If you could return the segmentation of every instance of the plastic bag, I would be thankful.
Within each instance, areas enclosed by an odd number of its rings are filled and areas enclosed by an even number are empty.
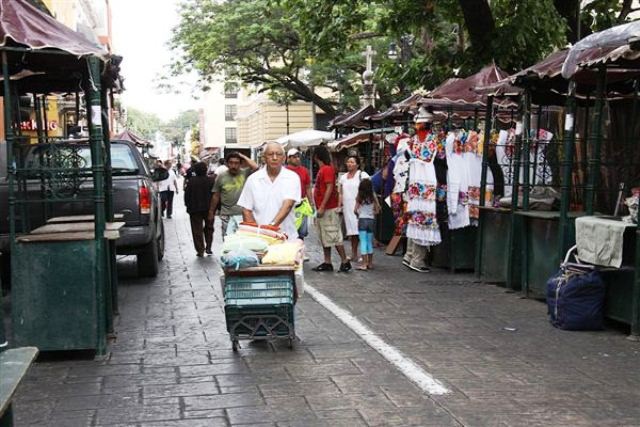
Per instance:
[[[302,259],[303,243],[300,239],[295,241],[289,242],[269,246],[266,254],[262,259],[263,264],[282,265],[295,265],[297,261]]]
[[[304,217],[312,216],[314,212],[309,200],[305,197],[298,206],[295,207],[294,210],[295,225],[298,230],[303,222]]]
[[[248,249],[254,252],[264,252],[268,249],[268,244],[265,240],[258,237],[254,237],[241,234],[237,233],[226,237],[222,247],[222,253],[225,254],[232,251],[242,249]]]
[[[232,250],[221,257],[221,261],[223,268],[237,270],[244,268],[254,267],[259,265],[259,260],[258,255],[254,252],[248,249],[241,248],[241,249]]]

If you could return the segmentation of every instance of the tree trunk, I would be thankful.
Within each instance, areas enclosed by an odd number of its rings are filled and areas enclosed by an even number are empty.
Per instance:
[[[578,21],[578,13],[580,0],[554,0],[554,6],[557,12],[566,20],[568,27],[566,33],[567,41],[573,44],[585,35],[578,35],[579,30]],[[580,32],[584,34],[584,26]]]
[[[491,9],[488,0],[457,0],[463,13],[465,25],[469,34],[469,37],[472,48],[476,51],[479,57],[483,62],[487,62],[495,57],[492,47],[492,43],[494,35],[495,24]]]

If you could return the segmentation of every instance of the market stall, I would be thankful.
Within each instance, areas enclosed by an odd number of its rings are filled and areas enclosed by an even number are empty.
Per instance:
[[[482,169],[483,152],[488,152],[490,135],[480,129],[480,115],[487,112],[486,117],[491,117],[494,113],[494,106],[487,104],[488,100],[486,96],[475,91],[476,86],[493,84],[507,76],[492,63],[471,76],[463,79],[451,78],[419,100],[418,104],[444,116],[440,121],[440,127],[447,135],[446,147],[452,144],[456,147],[448,150],[446,155],[447,169],[447,200],[446,213],[440,221],[442,243],[432,249],[432,266],[448,268],[453,272],[459,269],[475,269],[477,229],[480,218],[480,198],[486,199],[487,185],[481,191],[481,172],[486,174],[487,169]],[[503,111],[514,106],[508,99],[495,106]],[[459,211],[468,216],[468,220],[460,220]],[[458,197],[449,197],[454,193],[459,193]],[[493,197],[490,190],[489,198]]]
[[[108,90],[117,84],[119,58],[112,57],[101,48],[26,2],[3,0],[0,32],[3,36],[0,50],[2,61],[5,135],[8,171],[10,249],[12,256],[12,290],[11,301],[13,345],[35,345],[41,350],[93,350],[99,355],[106,354],[107,334],[113,327],[113,301],[111,297],[116,281],[115,254],[107,240],[115,235],[107,230],[107,223],[114,223],[110,190],[110,160],[108,146]],[[51,93],[75,93],[79,87],[84,91],[89,132],[90,160],[80,156],[78,140],[64,140],[49,136],[43,123],[44,97]],[[80,202],[94,207],[91,224],[74,225],[79,229],[35,234],[36,229],[60,211],[59,207]],[[20,96],[33,97],[38,137],[35,143],[21,133],[18,100]],[[84,268],[68,269],[71,260]]]

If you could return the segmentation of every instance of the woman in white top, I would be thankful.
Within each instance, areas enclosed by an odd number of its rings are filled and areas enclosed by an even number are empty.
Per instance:
[[[366,172],[360,170],[360,159],[356,156],[349,156],[346,161],[347,172],[340,177],[339,184],[339,188],[340,198],[339,205],[342,209],[346,231],[346,235],[351,240],[352,256],[351,260],[358,260],[358,219],[354,212],[359,185],[362,180],[370,178]]]

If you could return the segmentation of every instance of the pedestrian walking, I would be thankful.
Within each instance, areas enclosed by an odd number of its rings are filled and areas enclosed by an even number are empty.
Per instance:
[[[158,189],[160,193],[162,212],[162,216],[165,216],[165,211],[167,218],[171,219],[173,211],[173,203],[174,193],[173,189],[175,189],[175,194],[178,194],[178,179],[176,174],[172,167],[172,163],[170,160],[166,160],[163,165],[163,167],[167,172],[167,178],[158,182]]]
[[[208,216],[212,192],[213,180],[207,176],[207,165],[203,162],[199,162],[192,165],[193,173],[185,190],[185,205],[190,218],[190,223],[195,250],[198,257],[202,257],[205,253],[211,255],[212,253],[213,231],[213,220],[209,220]]]
[[[336,174],[335,169],[331,164],[331,156],[327,148],[322,145],[314,149],[314,160],[319,166],[314,189],[314,200],[317,211],[317,224],[319,237],[323,248],[324,262],[312,269],[315,271],[333,271],[333,266],[331,262],[331,246],[335,247],[341,259],[339,271],[344,272],[351,270],[351,264],[345,253],[343,242],[343,237],[340,218],[338,214],[338,196],[336,186]]]
[[[340,197],[339,202],[339,206],[342,211],[346,234],[351,244],[351,260],[356,261],[362,261],[358,259],[358,237],[359,233],[358,224],[358,219],[355,213],[356,198],[358,194],[360,184],[362,180],[370,178],[367,172],[360,170],[360,158],[356,155],[350,155],[346,160],[347,172],[340,177],[339,193]]]
[[[222,233],[223,238],[236,232],[239,224],[242,220],[242,207],[237,204],[244,187],[246,180],[251,173],[258,169],[258,164],[246,156],[238,152],[230,152],[225,161],[227,170],[216,176],[214,185],[212,191],[211,201],[208,213],[208,220],[213,221],[218,206],[220,203],[220,213]],[[243,168],[241,167],[243,163],[248,167]]]
[[[375,224],[375,217],[380,211],[380,204],[373,190],[372,181],[368,178],[362,180],[359,185],[354,209],[354,213],[358,218],[358,226],[360,249],[363,259],[362,264],[357,268],[360,270],[368,270],[373,269],[373,248]]]
[[[284,167],[285,153],[281,145],[277,143],[270,143],[265,146],[263,158],[266,165],[248,177],[237,204],[243,208],[243,220],[260,225],[269,225],[273,227],[278,227],[287,235],[290,240],[297,238],[293,209],[294,205],[300,201],[300,181],[298,175]]]
[[[301,165],[301,154],[299,150],[295,148],[291,148],[287,153],[287,168],[297,174],[300,178],[301,190],[301,200],[294,208],[296,219],[300,224],[297,228],[299,238],[304,239],[308,234],[308,212],[312,211],[312,205],[310,204],[309,197],[312,193],[311,186],[311,180],[309,172],[307,168]],[[298,215],[300,218],[298,221]]]

